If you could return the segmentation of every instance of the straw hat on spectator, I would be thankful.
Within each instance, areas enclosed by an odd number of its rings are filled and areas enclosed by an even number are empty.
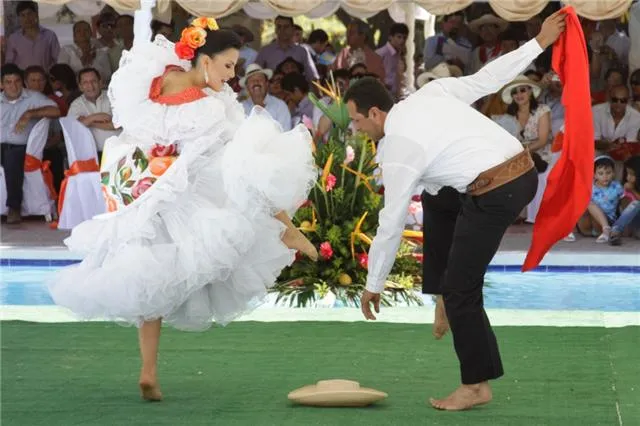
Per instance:
[[[289,400],[304,405],[323,407],[361,407],[370,405],[387,397],[386,393],[372,389],[361,387],[358,382],[347,380],[325,380],[318,382],[314,385],[305,386],[299,389],[292,391],[288,396]]]
[[[248,77],[255,74],[260,73],[264,74],[266,76],[267,80],[271,80],[273,74],[272,70],[266,68],[262,68],[259,64],[253,63],[248,66],[245,73],[243,77],[239,79],[239,83],[240,87],[244,88],[246,84]]]
[[[522,86],[528,86],[532,89],[534,97],[537,98],[540,94],[542,89],[540,85],[536,82],[530,79],[524,75],[519,75],[516,79],[504,86],[501,92],[501,97],[504,103],[508,105],[513,102],[513,98],[511,94],[511,91],[516,88]]]
[[[453,77],[459,77],[463,75],[462,70],[458,66],[449,64],[445,62],[442,62],[430,70],[422,73],[417,77],[416,82],[417,87],[419,88],[431,81],[442,78]]]
[[[480,17],[474,20],[469,23],[469,29],[474,32],[478,33],[482,25],[498,25],[500,32],[505,31],[509,25],[509,23],[495,15],[491,14],[485,14]]]

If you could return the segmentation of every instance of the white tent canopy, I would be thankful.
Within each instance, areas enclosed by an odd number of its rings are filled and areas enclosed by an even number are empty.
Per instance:
[[[317,0],[174,0],[190,13],[197,16],[224,17],[243,9],[249,16],[258,19],[269,19],[278,15],[295,16],[304,15],[316,19],[334,14],[339,7],[353,16],[367,19],[383,9],[389,9],[397,15],[410,8],[414,17],[424,16],[422,10],[434,15],[442,15],[463,9],[475,1],[473,0]],[[81,16],[95,15],[107,4],[122,12],[133,11],[139,8],[139,0],[36,0],[42,4],[43,13],[55,14],[61,5],[65,5],[74,13]],[[564,4],[572,5],[578,14],[590,19],[597,20],[619,17],[628,10],[632,0],[564,0]],[[550,0],[486,0],[497,14],[508,21],[521,21],[526,20],[537,14],[548,4]],[[157,10],[158,16],[170,16],[171,0],[158,0]]]

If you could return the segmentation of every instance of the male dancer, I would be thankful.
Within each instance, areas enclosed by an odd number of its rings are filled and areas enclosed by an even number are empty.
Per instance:
[[[491,62],[474,75],[460,78],[448,78],[432,81],[411,96],[396,105],[382,84],[373,79],[361,79],[349,89],[344,98],[355,127],[376,140],[385,139],[381,165],[385,187],[385,208],[380,212],[377,234],[370,248],[367,285],[360,302],[365,318],[375,320],[370,304],[379,312],[380,294],[394,262],[411,196],[418,186],[423,186],[428,194],[424,198],[426,215],[424,244],[425,252],[424,293],[442,294],[461,370],[461,386],[444,399],[430,399],[433,408],[448,410],[462,410],[490,402],[492,394],[488,381],[504,375],[496,338],[484,310],[482,290],[486,269],[497,250],[505,231],[536,193],[537,175],[531,156],[514,137],[470,106],[476,100],[497,91],[523,71],[544,49],[553,44],[565,28],[565,14],[561,10],[546,19],[539,34],[520,48]]]

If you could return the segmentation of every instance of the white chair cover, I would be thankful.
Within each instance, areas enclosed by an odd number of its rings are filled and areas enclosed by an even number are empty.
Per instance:
[[[22,216],[28,216],[32,215],[37,216],[44,215],[47,221],[51,221],[52,214],[55,213],[55,200],[52,199],[49,189],[46,185],[41,168],[30,172],[25,171],[23,185],[23,199],[21,209]],[[49,133],[50,119],[44,118],[36,123],[29,135],[26,148],[26,154],[30,155],[42,161],[43,153]]]
[[[4,170],[2,166],[0,166],[0,215],[6,215],[8,211],[8,209],[6,205],[7,196],[6,183],[5,179]]]
[[[548,177],[551,171],[557,162],[560,156],[560,153],[553,153],[547,169],[544,173],[538,173],[538,186],[537,191],[532,201],[527,205],[526,210],[526,222],[531,223],[535,223],[535,219],[538,213],[543,197]]]
[[[58,224],[58,229],[71,229],[84,221],[106,212],[106,205],[102,193],[99,172],[84,172],[67,178],[66,192],[64,196],[64,201]],[[90,130],[75,119],[70,117],[59,118],[64,137],[68,160],[70,167],[77,161],[81,161],[93,159],[98,161],[96,147],[93,136]]]

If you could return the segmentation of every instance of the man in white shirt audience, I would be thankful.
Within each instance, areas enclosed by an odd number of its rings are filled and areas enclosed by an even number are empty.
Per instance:
[[[630,97],[629,89],[625,85],[621,85],[612,88],[609,93],[609,102],[597,105],[592,108],[593,114],[596,155],[603,155],[618,147],[618,144],[626,142],[637,142],[640,129],[640,112],[636,111],[629,103]]]
[[[78,78],[79,82],[79,86],[83,94],[71,103],[68,114],[69,117],[73,117],[90,129],[93,135],[98,153],[98,161],[100,161],[105,142],[111,136],[117,135],[121,132],[115,128],[112,121],[112,109],[106,91],[101,90],[102,85],[100,73],[95,68],[85,68],[79,72]]]
[[[24,165],[28,138],[32,128],[40,118],[56,118],[60,117],[60,111],[55,102],[40,93],[23,88],[23,71],[14,64],[5,64],[1,70],[1,75],[3,91],[0,95],[0,110],[2,111],[0,124],[1,160],[4,170],[7,194],[6,204],[8,211],[7,224],[17,224],[21,222],[21,209],[23,197]]]
[[[283,101],[269,94],[269,81],[273,75],[271,69],[265,69],[255,63],[248,66],[245,76],[240,79],[239,83],[241,87],[246,89],[249,98],[242,102],[246,115],[250,113],[254,106],[258,105],[266,109],[269,113],[282,127],[284,131],[289,131],[292,127],[291,115],[287,104]]]
[[[505,232],[536,193],[538,177],[531,156],[514,137],[469,105],[497,91],[523,71],[544,49],[554,43],[565,27],[564,12],[556,12],[545,21],[538,36],[511,53],[497,58],[470,77],[435,79],[395,106],[389,92],[375,79],[362,79],[350,86],[344,98],[355,127],[376,140],[385,139],[380,163],[385,187],[384,209],[379,214],[379,227],[370,249],[366,288],[361,299],[361,309],[366,319],[375,319],[370,304],[379,312],[380,296],[395,260],[412,194],[420,186],[424,186],[424,267],[423,292],[438,295],[434,333],[438,339],[451,327],[455,349],[460,363],[461,385],[445,399],[430,399],[433,408],[452,411],[468,409],[492,401],[492,392],[488,381],[502,377],[503,371],[497,341],[483,306],[483,290],[484,276]]]
[[[63,47],[60,52],[58,62],[69,65],[76,74],[83,68],[90,67],[98,69],[105,81],[110,80],[112,72],[109,56],[106,48],[100,46],[96,39],[92,39],[91,27],[89,23],[85,21],[78,21],[73,26],[73,37],[74,43]]]

